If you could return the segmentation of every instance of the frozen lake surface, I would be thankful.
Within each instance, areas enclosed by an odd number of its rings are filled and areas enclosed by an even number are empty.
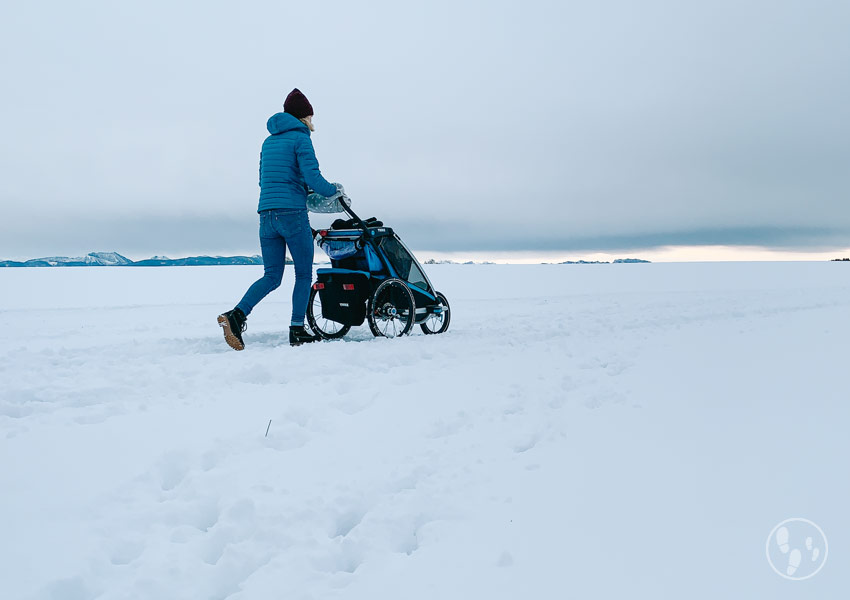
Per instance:
[[[425,270],[452,304],[452,325],[445,335],[374,340],[365,324],[340,341],[289,348],[286,335],[293,272],[250,316],[244,353],[228,349],[215,321],[263,271],[258,267],[0,269],[0,313],[3,319],[0,377],[0,597],[11,599],[304,599],[731,598],[832,598],[850,590],[847,462],[850,451],[847,358],[850,335],[850,266],[839,263],[700,263],[613,265],[428,265]],[[793,516],[817,522],[830,541],[829,559],[820,572],[805,581],[786,581],[771,569],[765,549],[802,575],[821,559],[793,532],[786,551],[767,542],[773,526]]]

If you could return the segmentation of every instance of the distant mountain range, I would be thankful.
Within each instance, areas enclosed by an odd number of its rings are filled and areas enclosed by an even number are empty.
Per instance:
[[[586,261],[582,260],[576,261],[565,261],[556,264],[620,264],[643,263],[650,263],[651,261],[641,259],[631,258],[626,258],[624,259],[616,259],[612,261]]]
[[[495,264],[488,261],[481,263],[476,263],[473,261],[467,261],[462,263],[458,262],[448,259],[438,260],[432,258],[427,260],[422,263],[427,265],[442,264],[448,264],[457,265],[461,264],[465,265],[482,264]]]
[[[135,261],[131,260],[116,252],[92,252],[82,257],[46,257],[20,261],[0,260],[0,267],[53,267],[102,266],[197,266],[220,265],[263,265],[261,255],[247,256],[197,256],[173,259],[163,256],[155,256],[151,258]],[[428,259],[423,264],[494,264],[489,262],[475,263],[471,261],[460,263],[450,260],[440,260]],[[614,260],[613,263],[647,263],[651,261],[639,259],[627,258]],[[558,264],[610,264],[606,261],[566,261]],[[292,264],[291,258],[287,257],[286,264]]]
[[[48,257],[19,261],[0,261],[0,267],[64,267],[87,266],[195,266],[218,265],[263,265],[262,257],[258,255],[252,256],[198,256],[172,259],[164,256],[155,256],[151,258],[137,261],[133,261],[115,252],[93,252],[81,257]],[[287,263],[292,264],[288,258]]]

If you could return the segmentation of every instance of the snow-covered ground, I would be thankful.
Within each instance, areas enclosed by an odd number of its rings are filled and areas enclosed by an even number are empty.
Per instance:
[[[430,265],[427,273],[453,305],[452,327],[445,335],[374,340],[365,325],[341,341],[291,348],[285,343],[292,275],[250,317],[246,352],[233,352],[225,345],[215,320],[261,272],[260,267],[0,269],[0,390],[0,599],[315,599],[666,598],[837,598],[848,591],[850,413],[846,362],[850,329],[850,270],[839,263],[721,263],[562,266]],[[772,527],[788,517],[806,517],[821,526],[831,545],[823,571],[806,581],[787,581],[771,570],[764,552]]]

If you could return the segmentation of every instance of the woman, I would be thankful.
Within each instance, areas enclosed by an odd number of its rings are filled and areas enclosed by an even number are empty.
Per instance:
[[[225,340],[234,350],[244,350],[244,342],[241,334],[246,328],[246,319],[256,305],[282,282],[287,246],[294,262],[295,282],[292,297],[292,311],[289,336],[291,345],[317,341],[321,338],[304,330],[304,321],[311,284],[314,243],[306,206],[308,187],[322,196],[337,196],[341,187],[329,182],[321,175],[311,139],[313,108],[305,96],[296,88],[286,97],[283,113],[277,113],[268,120],[267,127],[270,134],[263,143],[260,159],[260,183],[261,190],[259,203],[260,227],[259,232],[265,275],[252,285],[235,308],[220,315],[217,321],[224,331]]]

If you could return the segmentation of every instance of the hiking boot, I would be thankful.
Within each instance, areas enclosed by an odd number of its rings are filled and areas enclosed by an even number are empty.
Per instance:
[[[239,351],[243,350],[245,346],[241,334],[246,330],[247,326],[246,322],[247,318],[242,310],[238,308],[233,309],[218,316],[218,320],[219,326],[223,328],[225,340],[229,346],[235,350]]]
[[[322,340],[321,336],[312,334],[305,330],[304,325],[299,326],[290,326],[289,334],[290,344],[292,346],[297,346],[303,343],[310,343]]]

